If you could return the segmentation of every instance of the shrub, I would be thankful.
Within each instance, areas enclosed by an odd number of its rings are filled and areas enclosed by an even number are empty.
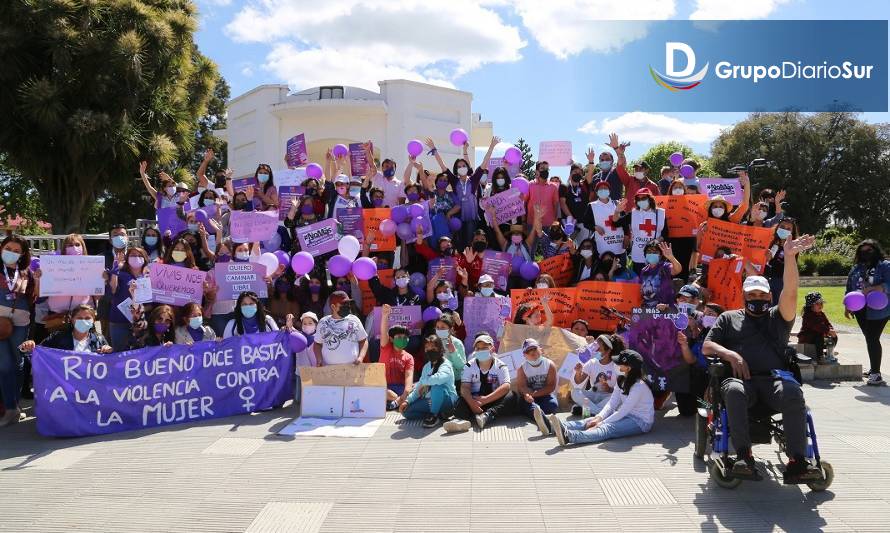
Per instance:
[[[810,253],[801,255],[798,262],[801,275],[838,276],[843,276],[847,274],[852,266],[852,258],[836,253]]]

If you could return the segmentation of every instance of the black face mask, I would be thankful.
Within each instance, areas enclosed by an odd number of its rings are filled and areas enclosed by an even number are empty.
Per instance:
[[[571,176],[571,180],[576,183],[581,181],[582,178],[580,174],[574,174]]]
[[[871,263],[874,259],[874,250],[868,250],[866,251],[860,252],[859,256],[861,263]]]
[[[549,170],[547,169],[543,169],[545,170],[540,170],[539,173],[540,178],[545,180],[549,178]]]
[[[305,194],[308,196],[314,196],[316,193],[316,189],[314,188],[308,188],[305,190]]]
[[[453,248],[450,246],[442,250],[442,255],[445,256],[449,256],[453,255]]]
[[[565,236],[565,235],[562,230],[553,230],[551,231],[550,232],[550,239],[555,241],[560,240],[562,240]]]
[[[768,312],[771,306],[771,300],[750,300],[745,302],[745,307],[748,313],[755,316],[759,316],[763,315]]]
[[[487,243],[483,241],[476,241],[472,243],[472,248],[474,252],[480,253],[484,251],[487,247]]]
[[[432,362],[436,362],[442,358],[442,352],[438,351],[426,351],[425,353],[425,357],[428,361]]]

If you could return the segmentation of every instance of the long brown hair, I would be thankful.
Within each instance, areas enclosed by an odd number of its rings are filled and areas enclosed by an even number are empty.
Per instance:
[[[183,264],[188,268],[195,268],[196,266],[194,255],[193,255],[191,246],[184,238],[177,238],[167,249],[164,258],[164,263],[172,266],[175,262],[172,258],[172,254],[176,246],[180,244],[185,248],[186,258]]]

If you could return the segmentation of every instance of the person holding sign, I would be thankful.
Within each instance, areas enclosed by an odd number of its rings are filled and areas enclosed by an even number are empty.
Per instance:
[[[654,308],[659,304],[671,304],[675,301],[672,277],[680,273],[682,268],[679,262],[673,255],[670,244],[653,240],[646,244],[644,249],[646,265],[639,272],[641,282],[642,304],[643,308]]]
[[[571,398],[574,403],[572,410],[572,416],[582,416],[585,406],[589,417],[592,412],[599,413],[611,397],[613,391],[616,386],[619,373],[617,365],[612,361],[612,355],[622,352],[625,347],[623,339],[617,334],[603,334],[596,337],[595,342],[586,348],[592,352],[589,360],[584,363],[578,362],[574,368],[573,383]]]
[[[455,420],[450,420],[443,425],[445,431],[451,433],[470,430],[473,421],[480,431],[498,418],[510,415],[514,411],[516,399],[511,387],[509,368],[493,354],[494,342],[491,336],[483,334],[475,339],[473,356],[462,369],[460,383],[460,397],[454,411]]]
[[[444,348],[441,339],[433,334],[425,338],[424,352],[427,362],[422,369],[421,376],[416,385],[399,405],[398,409],[406,419],[423,419],[422,426],[428,429],[436,427],[443,420],[451,416],[458,399],[454,383],[454,374],[452,366],[444,357]]]
[[[3,263],[0,290],[0,392],[6,413],[0,420],[0,427],[19,422],[21,412],[18,406],[21,390],[21,374],[22,354],[19,347],[27,338],[31,322],[30,309],[39,290],[39,274],[35,272],[33,278],[29,271],[31,259],[29,243],[18,236],[10,235],[5,238],[0,245],[0,259]]]
[[[554,316],[549,303],[550,299],[550,295],[541,296],[541,303],[540,307],[535,304],[530,303],[526,303],[519,305],[515,313],[513,321],[514,324],[538,326],[546,328],[552,327],[554,320]]]
[[[160,190],[156,190],[151,184],[147,172],[148,165],[146,161],[142,161],[139,166],[139,173],[146,190],[151,198],[155,198],[155,205],[156,209],[175,207],[180,206],[180,194],[177,194],[177,186],[174,180],[162,170],[159,174],[161,182],[161,186]]]
[[[554,394],[557,382],[557,368],[553,361],[543,355],[539,344],[535,339],[529,338],[523,342],[522,350],[525,360],[516,371],[517,391],[517,405],[519,412],[534,420],[537,426],[543,435],[549,435],[551,431],[550,422],[543,416],[555,413],[558,409],[558,403]]]
[[[639,191],[633,196],[622,201],[611,218],[612,222],[618,224],[630,224],[630,241],[629,245],[631,259],[635,271],[638,275],[645,265],[645,247],[651,240],[663,238],[666,222],[665,210],[657,207],[656,201],[647,188]],[[627,213],[628,199],[633,198],[634,205],[631,211]]]
[[[144,308],[140,305],[133,309],[133,313],[135,318],[132,325],[132,334],[133,342],[130,348],[137,349],[152,346],[171,346],[175,341],[174,332],[175,316],[173,308],[165,304],[154,307],[146,320],[144,316]]]
[[[143,249],[134,247],[127,250],[124,262],[117,271],[112,271],[108,281],[108,288],[112,296],[112,303],[109,318],[109,325],[108,332],[110,336],[110,340],[115,352],[124,351],[132,344],[131,331],[131,313],[125,314],[118,306],[122,305],[125,300],[132,299],[132,290],[135,286],[137,280],[145,278],[145,269],[148,262],[148,255]]]
[[[180,321],[180,325],[175,329],[174,336],[174,344],[191,345],[197,342],[216,340],[216,334],[210,326],[204,325],[202,306],[194,302],[190,302],[183,306]]]
[[[234,312],[234,316],[227,325],[222,338],[229,338],[236,335],[242,335],[260,332],[275,331],[280,330],[273,317],[267,314],[264,306],[257,294],[251,291],[246,291],[241,293],[236,301]]]
[[[41,346],[63,350],[85,353],[107,354],[112,353],[113,349],[102,335],[98,334],[95,330],[96,312],[90,305],[79,305],[69,313],[70,319],[70,325],[63,330],[56,331],[40,343]],[[22,352],[32,352],[36,345],[32,339],[21,344],[19,348]]]
[[[253,202],[256,210],[265,211],[278,208],[278,196],[277,189],[274,184],[274,179],[271,167],[268,164],[262,163],[257,166],[254,178],[259,187],[254,192]]]
[[[398,324],[390,327],[391,306],[383,303],[381,311],[380,338],[380,356],[378,362],[384,364],[386,368],[387,387],[386,396],[388,411],[395,410],[407,397],[413,388],[414,357],[406,351],[409,341],[410,333],[406,327]]]

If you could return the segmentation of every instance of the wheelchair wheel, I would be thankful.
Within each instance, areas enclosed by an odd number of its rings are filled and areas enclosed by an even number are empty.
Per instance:
[[[815,481],[807,483],[807,485],[812,491],[819,492],[826,490],[832,483],[834,476],[833,468],[831,464],[825,461],[821,461],[821,469],[824,480],[820,481]]]
[[[695,431],[694,454],[695,458],[702,459],[708,452],[708,447],[710,436],[708,425],[707,417],[703,416],[698,409],[695,414]]]
[[[742,481],[741,479],[731,477],[727,477],[722,474],[721,470],[714,460],[709,463],[709,475],[721,488],[730,489],[734,489],[740,485]]]

